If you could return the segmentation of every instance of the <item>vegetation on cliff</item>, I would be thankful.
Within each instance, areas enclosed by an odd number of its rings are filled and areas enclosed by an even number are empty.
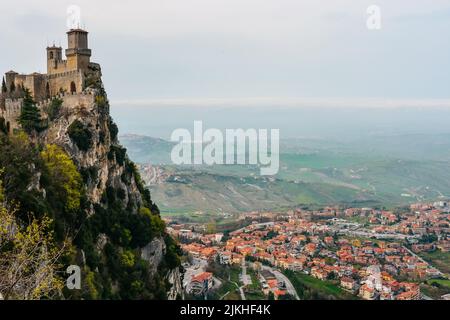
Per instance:
[[[47,298],[92,299],[164,299],[170,287],[166,277],[169,271],[179,267],[179,247],[165,232],[165,226],[160,217],[158,207],[152,202],[149,191],[144,186],[137,169],[117,140],[117,127],[109,116],[107,99],[103,90],[98,90],[92,115],[95,119],[77,119],[68,124],[62,133],[69,137],[68,144],[53,141],[47,131],[53,127],[60,128],[69,114],[61,115],[62,101],[55,101],[46,111],[50,122],[43,129],[41,125],[41,118],[35,114],[36,108],[31,98],[26,96],[20,122],[24,131],[9,136],[0,132],[0,180],[3,186],[1,191],[0,248],[2,258],[0,274],[0,293],[6,298],[32,299]],[[27,255],[27,250],[15,237],[35,239],[39,244],[41,255],[29,262],[34,264],[27,269],[30,274],[24,273],[21,282],[38,277],[44,281],[38,287],[28,292],[15,291],[16,286],[5,280],[11,278],[11,269],[17,261]],[[68,290],[63,285],[67,265],[79,265],[82,271],[82,290]],[[162,254],[159,260],[150,261],[143,256],[142,251],[153,242],[161,246]],[[94,157],[105,148],[107,149],[104,159],[91,159],[89,167],[82,161],[89,157]],[[109,176],[105,186],[100,183],[101,170]],[[94,200],[96,190],[104,190],[99,200]],[[91,127],[89,120],[98,124],[96,128]],[[76,148],[71,147],[70,140]],[[39,265],[46,267],[40,270]]]
[[[24,131],[30,134],[34,131],[40,130],[42,125],[42,121],[40,115],[40,113],[34,102],[29,90],[25,88],[24,91],[24,95],[21,114],[18,120]]]

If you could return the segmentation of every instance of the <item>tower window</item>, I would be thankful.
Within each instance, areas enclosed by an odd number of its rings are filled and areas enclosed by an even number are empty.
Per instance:
[[[50,52],[50,59],[53,59],[54,57],[54,56],[53,52]]]

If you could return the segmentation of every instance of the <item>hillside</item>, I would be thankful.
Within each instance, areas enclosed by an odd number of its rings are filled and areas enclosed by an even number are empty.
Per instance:
[[[75,94],[60,94],[45,103],[35,104],[26,88],[15,94],[24,98],[20,119],[21,129],[7,135],[6,126],[1,126],[0,141],[0,161],[2,188],[0,194],[2,218],[0,225],[0,248],[2,252],[0,276],[0,294],[7,299],[38,299],[51,297],[61,299],[173,299],[181,295],[179,267],[178,247],[165,232],[165,226],[159,215],[159,209],[150,197],[150,193],[143,185],[138,171],[117,139],[118,130],[109,113],[109,104],[101,79],[101,73],[98,65],[92,65],[83,92]],[[65,269],[69,265],[79,265],[82,271],[82,289],[72,291],[63,286]],[[36,260],[25,261],[17,267],[17,262],[28,249],[19,238],[23,236],[38,239],[38,247],[43,254],[36,256]],[[11,229],[18,231],[12,233],[4,232]],[[29,226],[36,226],[35,233]]]
[[[251,177],[239,177],[198,171],[198,172],[178,169],[162,183],[151,186],[152,196],[157,199],[163,212],[180,211],[184,210],[188,212],[200,211],[217,212],[239,212],[257,210],[267,210],[300,205],[337,203],[356,201],[364,202],[373,198],[370,194],[361,192],[359,190],[346,187],[322,183],[311,183],[287,181],[283,180]]]
[[[450,136],[413,135],[399,136],[384,140],[385,144],[380,143],[381,137],[376,137],[367,142],[333,143],[318,139],[287,139],[281,141],[280,172],[273,178],[261,177],[257,166],[244,165],[222,166],[175,166],[170,163],[171,142],[144,136],[129,135],[121,139],[131,154],[135,155],[140,165],[140,170],[144,180],[150,186],[152,194],[164,213],[207,211],[211,213],[234,212],[282,208],[303,205],[347,204],[351,205],[400,206],[414,202],[440,199],[450,197],[450,174],[448,170],[450,163],[439,159],[445,159],[446,150],[437,148],[433,141],[439,141],[438,146],[450,143]],[[392,149],[400,144],[405,151],[413,144],[417,153],[399,152],[393,153]],[[422,157],[417,156],[420,149],[425,153]]]

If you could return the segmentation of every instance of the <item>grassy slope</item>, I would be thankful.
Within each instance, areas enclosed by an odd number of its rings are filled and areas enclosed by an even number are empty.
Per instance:
[[[153,195],[164,211],[175,211],[194,212],[198,210],[217,212],[234,212],[258,209],[274,209],[295,206],[301,204],[330,204],[369,200],[373,203],[391,207],[422,200],[434,200],[441,196],[450,196],[450,162],[434,160],[445,159],[439,152],[434,158],[418,161],[406,151],[415,150],[416,136],[411,144],[401,140],[392,148],[387,150],[365,146],[368,152],[350,153],[363,147],[328,144],[323,146],[316,140],[304,151],[304,145],[309,146],[308,141],[291,141],[281,149],[286,151],[280,157],[280,170],[276,181],[268,182],[260,177],[258,167],[249,165],[177,167],[165,164],[165,168],[187,179],[188,183],[183,184],[170,182],[153,187]],[[139,162],[170,163],[170,151],[173,145],[166,141],[147,137],[125,136],[120,138],[127,147],[131,158]],[[403,156],[411,160],[397,160]],[[426,156],[434,155],[431,151]]]
[[[353,300],[357,298],[355,296],[342,289],[336,284],[330,281],[324,281],[320,280],[308,275],[299,272],[285,271],[285,275],[289,278],[299,294],[301,299],[310,299],[312,294],[318,294],[321,299],[330,299],[349,300]]]

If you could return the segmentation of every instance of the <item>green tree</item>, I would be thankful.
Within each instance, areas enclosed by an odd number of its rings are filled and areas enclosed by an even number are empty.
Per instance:
[[[53,99],[48,107],[47,112],[50,120],[55,120],[58,116],[62,106],[63,100],[56,98],[57,99]]]
[[[80,204],[82,193],[82,178],[71,158],[67,155],[63,149],[55,145],[46,145],[44,150],[41,152],[41,156],[49,172],[52,182],[57,185],[63,187],[59,190],[61,198],[65,200],[65,206],[66,210],[77,210],[80,208]]]
[[[50,229],[52,222],[47,216],[39,220],[33,218],[26,227],[16,222],[16,210],[7,208],[3,205],[3,192],[0,181],[0,290],[5,300],[14,299],[32,300],[46,298],[56,298],[60,296],[61,289],[63,288],[63,282],[57,272],[60,267],[57,261],[59,257],[63,254],[64,244],[61,250],[54,245],[53,235]]]
[[[30,134],[34,131],[39,130],[41,125],[41,119],[39,109],[37,108],[29,90],[24,88],[24,93],[25,95],[23,101],[22,110],[20,115],[18,121],[21,125],[24,131]]]
[[[3,76],[1,90],[2,93],[6,93],[7,91],[7,87],[5,82],[5,78]]]
[[[68,134],[72,141],[74,141],[78,148],[83,151],[87,151],[92,145],[92,134],[89,130],[81,121],[77,120],[76,120],[69,126],[68,130]]]
[[[212,222],[209,222],[206,227],[206,233],[208,234],[212,234],[216,233],[217,229],[216,224],[213,220]]]

